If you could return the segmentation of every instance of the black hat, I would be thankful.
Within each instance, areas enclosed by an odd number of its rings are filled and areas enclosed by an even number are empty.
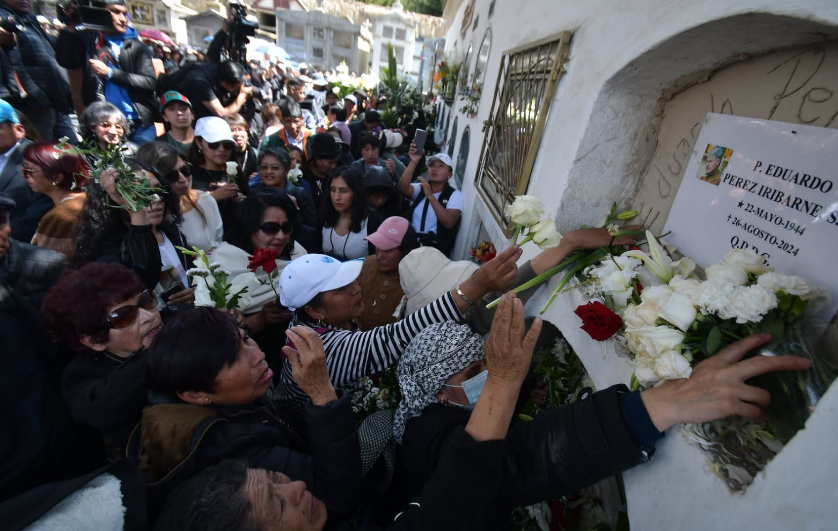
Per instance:
[[[9,196],[4,193],[0,192],[0,210],[9,210],[14,209],[16,205],[15,201],[10,198]]]
[[[341,154],[342,148],[337,142],[334,136],[328,133],[318,133],[310,137],[306,146],[307,156],[310,159],[329,159],[338,157]]]
[[[376,124],[381,123],[381,118],[379,112],[374,110],[369,110],[365,112],[364,118],[364,122],[372,124]]]

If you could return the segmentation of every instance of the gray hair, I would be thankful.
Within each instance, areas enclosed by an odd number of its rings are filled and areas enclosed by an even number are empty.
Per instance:
[[[85,129],[83,136],[91,136],[95,137],[95,126],[112,117],[116,116],[116,123],[124,128],[127,135],[128,126],[128,122],[122,111],[114,105],[108,102],[97,101],[93,103],[86,108],[79,118],[80,125]]]

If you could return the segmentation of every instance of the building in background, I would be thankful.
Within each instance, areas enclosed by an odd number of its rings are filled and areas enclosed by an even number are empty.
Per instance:
[[[276,14],[277,34],[277,44],[289,54],[292,62],[308,64],[317,69],[331,69],[344,61],[351,71],[362,72],[366,70],[373,41],[373,37],[367,28],[341,17],[329,14],[319,10],[304,11],[300,10],[278,10]]]

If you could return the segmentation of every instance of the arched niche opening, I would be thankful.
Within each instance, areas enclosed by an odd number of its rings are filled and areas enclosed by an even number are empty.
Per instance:
[[[603,85],[594,105],[590,119],[569,174],[557,218],[559,230],[571,230],[583,223],[592,224],[600,222],[599,216],[615,201],[622,207],[633,205],[648,167],[659,142],[660,129],[667,103],[676,95],[688,88],[706,81],[725,67],[772,52],[820,45],[827,46],[838,38],[838,28],[815,21],[763,13],[749,13],[714,21],[691,28],[651,48],[625,66]],[[780,83],[777,89],[779,99],[790,97],[791,89]],[[707,111],[722,112],[723,100],[708,106]],[[660,224],[666,219],[659,215]]]

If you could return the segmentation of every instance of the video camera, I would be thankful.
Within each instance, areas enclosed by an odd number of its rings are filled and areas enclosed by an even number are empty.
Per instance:
[[[81,26],[85,29],[105,31],[113,30],[113,25],[111,13],[106,9],[94,6],[93,0],[59,0],[56,4],[56,15],[60,22],[68,26],[77,27]]]
[[[229,2],[229,11],[233,19],[228,22],[228,38],[225,47],[229,59],[245,65],[246,47],[250,37],[254,36],[259,25],[257,21],[248,20],[247,15],[248,6],[236,0]]]

